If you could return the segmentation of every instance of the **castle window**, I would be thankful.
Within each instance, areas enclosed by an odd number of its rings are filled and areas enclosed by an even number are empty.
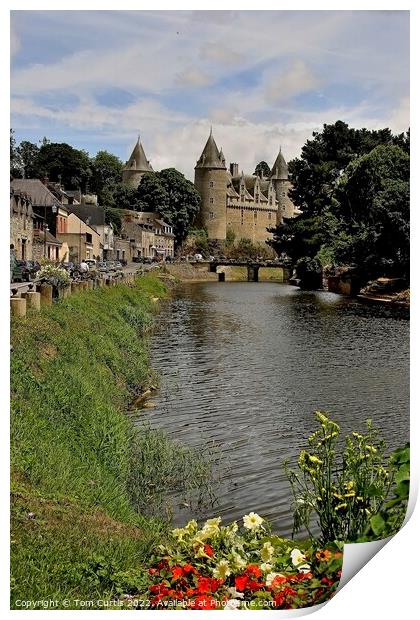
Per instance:
[[[212,188],[214,187],[214,182],[212,181],[209,182],[209,187]]]
[[[255,209],[254,214],[254,220],[258,219],[257,218],[257,212]]]
[[[268,213],[268,219],[271,220],[272,216],[272,214],[270,210]]]
[[[243,222],[244,215],[244,211],[245,210],[241,209],[241,225],[243,225],[244,221]]]
[[[209,212],[208,217],[209,220],[211,220],[215,218],[214,212]]]
[[[286,195],[286,193],[284,192],[282,192],[282,197],[285,197]]]
[[[211,197],[210,200],[210,204],[214,204],[214,198]]]
[[[256,202],[259,202],[259,193],[256,193],[255,199],[256,197]]]
[[[269,199],[269,204],[272,205],[272,196],[270,196]]]

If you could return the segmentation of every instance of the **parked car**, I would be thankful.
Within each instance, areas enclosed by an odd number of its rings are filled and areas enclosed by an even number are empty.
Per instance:
[[[72,262],[64,262],[60,264],[60,268],[61,267],[71,274],[73,271],[75,267],[75,264]]]
[[[134,256],[132,259],[132,261],[136,263],[140,263],[144,262],[144,258],[141,256]]]
[[[148,257],[144,257],[143,261],[145,265],[146,264],[152,264],[152,258]]]
[[[174,262],[174,258],[172,256],[168,255],[169,256],[166,256],[164,260],[166,261],[164,262]]]
[[[120,261],[116,261],[114,262],[115,270],[122,270],[123,266],[121,262]]]
[[[97,267],[99,272],[107,272],[108,270],[106,261],[102,261],[98,263]]]
[[[85,259],[84,263],[85,262],[88,266],[90,271],[96,269],[97,265],[97,261],[94,259]]]
[[[115,261],[106,261],[107,272],[108,271],[116,271],[116,268]]]

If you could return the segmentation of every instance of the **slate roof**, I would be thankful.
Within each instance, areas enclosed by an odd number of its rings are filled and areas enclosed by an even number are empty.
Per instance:
[[[54,205],[66,208],[69,206],[67,205],[62,205],[60,202],[44,184],[38,179],[12,179],[11,184],[12,190],[24,192],[30,197],[33,206],[52,206]]]
[[[273,167],[271,171],[270,177],[275,179],[279,179],[288,180],[288,167],[283,155],[281,151],[281,146],[279,152],[275,161]]]
[[[196,168],[217,168],[226,169],[223,153],[218,148],[214,139],[211,131],[208,139],[201,155],[197,163]]]
[[[146,157],[143,147],[140,141],[140,137],[139,136],[137,142],[129,159],[123,169],[124,170],[137,170],[143,172],[153,172],[153,169]]]

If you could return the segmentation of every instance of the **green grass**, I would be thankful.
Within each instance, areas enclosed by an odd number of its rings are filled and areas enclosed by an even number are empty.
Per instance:
[[[156,381],[149,364],[146,334],[157,306],[154,300],[166,296],[166,288],[158,278],[145,277],[136,279],[136,286],[116,285],[76,294],[24,319],[14,319],[12,324],[11,393],[12,542],[11,562],[12,584],[12,607],[17,607],[16,599],[55,598],[59,600],[79,598],[112,597],[121,580],[141,579],[151,551],[168,525],[154,517],[163,505],[162,488],[170,491],[199,486],[206,480],[202,456],[171,442],[160,431],[157,435],[145,428],[135,429],[125,411],[130,401],[150,383]],[[178,469],[171,467],[175,460],[184,465]],[[124,575],[127,570],[135,572],[135,579]]]

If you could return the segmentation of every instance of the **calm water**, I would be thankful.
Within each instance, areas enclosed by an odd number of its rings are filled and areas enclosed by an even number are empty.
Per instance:
[[[294,461],[314,428],[313,410],[328,410],[346,431],[363,429],[366,418],[371,417],[382,430],[390,448],[398,447],[409,438],[409,321],[382,307],[371,307],[327,292],[303,292],[289,285],[274,283],[206,283],[182,285],[159,316],[159,325],[151,341],[152,363],[162,376],[162,388],[154,401],[159,406],[147,412],[153,426],[162,427],[172,436],[187,444],[197,446],[217,445],[221,456],[221,481],[217,506],[201,516],[218,513],[227,519],[235,519],[252,510],[270,518],[276,530],[286,535],[291,531],[290,497],[282,466],[284,459]],[[187,509],[179,509],[174,517],[177,524],[193,516]]]

